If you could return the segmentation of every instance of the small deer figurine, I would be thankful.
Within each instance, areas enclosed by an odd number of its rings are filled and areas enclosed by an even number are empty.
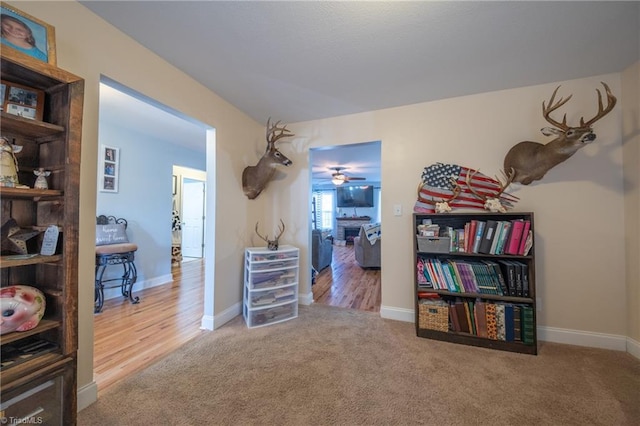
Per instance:
[[[279,244],[279,238],[281,237],[285,230],[285,225],[281,218],[280,220],[282,227],[283,228],[279,229],[279,234],[273,239],[275,240],[269,240],[268,235],[264,237],[258,232],[258,226],[259,222],[256,223],[255,230],[256,234],[269,245],[267,245],[268,250],[272,250],[274,251],[278,250]]]
[[[292,161],[289,159],[276,148],[275,144],[280,138],[295,136],[285,126],[279,127],[280,120],[271,126],[269,117],[267,124],[266,136],[267,146],[266,152],[255,166],[249,166],[244,169],[242,176],[242,182],[244,194],[250,199],[254,199],[264,190],[276,171],[276,166],[280,164],[286,166],[292,165]]]
[[[540,180],[553,167],[566,160],[587,144],[595,140],[596,136],[592,129],[592,125],[611,111],[617,102],[606,83],[602,82],[607,96],[607,106],[603,107],[601,91],[596,89],[598,96],[598,112],[594,117],[586,122],[581,117],[579,126],[575,127],[568,126],[566,122],[566,113],[561,123],[550,117],[551,113],[565,104],[571,99],[572,94],[565,99],[561,98],[554,104],[556,94],[560,86],[555,89],[547,106],[543,101],[542,106],[543,118],[556,127],[546,127],[540,130],[545,136],[556,135],[556,139],[546,144],[528,141],[521,142],[513,146],[506,155],[504,161],[504,171],[509,174],[514,173],[513,181],[527,185],[536,180]]]

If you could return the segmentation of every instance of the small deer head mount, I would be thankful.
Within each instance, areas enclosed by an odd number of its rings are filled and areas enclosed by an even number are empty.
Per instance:
[[[280,120],[271,126],[269,117],[267,124],[266,136],[267,146],[266,151],[259,161],[256,166],[249,166],[244,169],[242,176],[242,182],[244,194],[250,199],[255,199],[264,189],[275,173],[277,164],[287,166],[292,165],[292,161],[279,151],[275,145],[276,141],[284,137],[290,137],[295,136],[285,126],[279,127]]]
[[[473,174],[467,171],[466,182],[469,191],[484,202],[483,207],[490,212],[499,213],[504,213],[507,211],[507,207],[501,202],[501,196],[513,180],[515,173],[512,168],[511,173],[507,176],[503,171],[504,182],[496,176],[496,181],[498,181],[500,188],[497,193],[492,195],[480,192],[474,188],[472,183],[473,177],[479,172],[477,171],[473,172]]]
[[[601,91],[596,89],[598,96],[598,112],[594,117],[586,122],[581,117],[579,126],[573,127],[566,125],[566,113],[561,123],[550,117],[551,113],[565,104],[571,99],[572,94],[565,99],[561,98],[554,104],[556,94],[560,86],[555,89],[547,106],[543,101],[542,106],[543,118],[554,126],[541,129],[542,133],[547,136],[556,134],[557,138],[546,144],[528,141],[521,142],[512,147],[506,155],[504,161],[504,171],[509,174],[513,171],[513,181],[527,185],[536,180],[540,180],[553,167],[566,160],[587,144],[595,140],[596,136],[592,129],[592,125],[611,111],[614,107],[617,100],[612,94],[606,83],[602,82],[607,98],[607,106],[603,107]]]
[[[278,230],[279,232],[277,236],[276,236],[274,240],[269,240],[268,235],[263,237],[259,232],[258,230],[258,226],[259,222],[256,223],[255,230],[256,234],[263,240],[267,242],[267,246],[268,250],[272,250],[274,251],[278,250],[279,244],[279,238],[281,237],[285,230],[285,225],[281,218],[280,220],[282,227]]]

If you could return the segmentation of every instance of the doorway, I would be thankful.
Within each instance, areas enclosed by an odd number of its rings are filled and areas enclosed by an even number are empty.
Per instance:
[[[333,237],[333,246],[330,265],[317,272],[313,271],[312,288],[314,303],[323,304],[379,313],[381,304],[381,268],[362,268],[355,258],[355,246],[349,243],[360,233],[360,227],[347,228],[347,232],[342,228],[338,228],[339,219],[361,219],[371,223],[381,223],[381,173],[381,141],[368,142],[316,148],[310,149],[309,162],[311,166],[310,211],[311,228],[320,230],[322,235],[329,234]],[[337,196],[336,187],[369,186],[373,187],[373,200],[358,208],[341,206]],[[313,257],[314,242],[310,240],[310,257]]]
[[[204,237],[205,215],[205,181],[188,178],[183,178],[182,186],[183,190],[182,195],[182,218],[183,222],[182,233],[182,248],[183,262],[191,261],[201,259],[204,254]]]

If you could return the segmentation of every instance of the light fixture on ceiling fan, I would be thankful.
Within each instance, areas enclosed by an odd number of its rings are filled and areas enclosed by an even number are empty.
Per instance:
[[[339,186],[346,182],[353,180],[367,180],[363,177],[351,177],[344,174],[340,171],[347,169],[344,167],[337,166],[328,168],[335,171],[332,175],[332,180],[331,180],[334,185]]]

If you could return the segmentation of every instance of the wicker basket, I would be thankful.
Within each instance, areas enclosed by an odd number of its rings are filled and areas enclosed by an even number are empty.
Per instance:
[[[447,332],[449,329],[449,308],[447,303],[443,301],[429,301],[419,303],[419,328]]]

